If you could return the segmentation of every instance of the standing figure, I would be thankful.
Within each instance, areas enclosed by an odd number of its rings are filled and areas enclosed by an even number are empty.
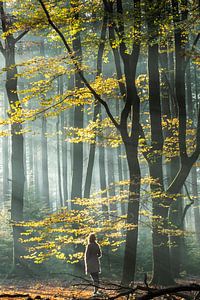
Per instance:
[[[99,244],[96,241],[96,237],[94,233],[91,233],[88,238],[88,245],[86,246],[85,255],[85,273],[87,274],[89,273],[93,281],[94,288],[94,292],[93,296],[97,296],[101,294],[102,293],[98,292],[99,284],[99,274],[101,271],[100,264],[100,260],[99,260],[102,254],[101,251]]]

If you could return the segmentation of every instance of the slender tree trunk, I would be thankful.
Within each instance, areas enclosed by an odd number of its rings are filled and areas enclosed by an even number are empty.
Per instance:
[[[167,119],[171,119],[171,110],[174,110],[174,106],[173,104],[175,100],[174,97],[174,78],[172,75],[172,70],[168,71],[168,63],[167,48],[165,47],[160,48],[163,52],[161,56],[161,66],[164,70],[161,74],[161,80],[162,84],[161,88],[162,108],[162,113],[163,117]],[[170,239],[170,252],[172,273],[174,278],[179,278],[181,260],[182,256],[182,237],[171,234]],[[182,212],[182,207],[183,199],[180,197],[178,197],[177,200],[172,203],[169,212],[169,217],[170,223],[172,227],[171,230],[183,229],[180,228]],[[167,163],[166,168],[168,180],[167,184],[169,185],[175,177],[175,172],[180,168],[179,157],[172,157],[170,162]],[[172,138],[171,128],[166,128],[163,132],[166,138]]]
[[[34,148],[33,157],[33,164],[34,168],[33,170],[34,174],[34,178],[35,196],[36,200],[38,197],[40,200],[41,195],[40,188],[40,183],[39,185],[40,180],[39,179],[41,174],[39,173],[41,170],[38,165],[38,161],[39,161],[38,157],[38,153],[40,153],[37,140],[36,138],[33,143],[33,150]],[[41,200],[41,204],[43,207],[43,204]]]
[[[72,182],[71,199],[73,199],[77,197],[80,198],[82,197],[82,191],[83,169],[83,143],[81,142],[73,145],[73,153],[72,174]],[[83,106],[81,105],[79,106],[75,106],[74,111],[74,122],[73,127],[78,128],[83,128]],[[76,56],[79,60],[80,65],[82,61],[82,48],[81,43],[80,32],[78,32],[74,38],[73,41],[73,49],[76,54]],[[75,88],[79,89],[83,87],[83,84],[80,77],[78,73],[76,71],[75,76]],[[78,15],[76,15],[75,18],[78,18]],[[74,205],[72,202],[72,209]]]
[[[9,185],[9,148],[9,137],[4,137],[2,141],[2,155],[3,173],[3,200],[4,204],[8,201],[10,196]],[[6,100],[5,100],[4,107],[4,116],[6,116],[6,110],[8,109]],[[6,99],[6,97],[4,98]]]
[[[105,157],[105,149],[103,145],[98,147],[99,151],[98,162],[99,160],[99,174],[100,184],[100,188],[102,192],[101,197],[103,198],[107,198],[108,194],[107,187],[107,182]],[[105,248],[105,255],[107,262],[107,266],[108,272],[111,272],[111,261],[110,248],[111,247],[107,246]],[[109,218],[109,214],[108,205],[103,204],[102,207],[102,212],[104,216],[104,217],[107,221]],[[99,107],[99,113],[100,123],[102,120],[102,114],[101,107]],[[100,143],[102,142],[101,138],[100,137],[98,138]]]
[[[63,137],[62,139],[62,170],[63,188],[63,206],[68,206],[68,180],[67,176],[68,168],[67,160],[68,152],[67,142],[63,140],[65,139]],[[65,120],[66,116],[66,112],[64,110],[61,114],[61,130],[64,131],[64,129],[62,129],[66,126],[66,122]]]
[[[60,118],[58,115],[56,124],[57,138],[57,160],[58,176],[58,189],[59,191],[60,207],[64,206],[63,205],[63,200],[62,191],[62,187],[61,170],[61,165],[60,148],[60,134],[59,136],[60,128],[59,129],[60,122]]]
[[[90,145],[89,154],[87,169],[86,174],[86,178],[84,190],[84,198],[88,198],[90,197],[90,193],[92,180],[92,176],[94,164],[96,148],[96,141],[94,143]],[[96,103],[94,109],[93,122],[95,122],[96,121],[100,111],[100,108],[98,103]],[[94,139],[96,140],[96,138]]]
[[[47,121],[45,117],[42,117],[42,133],[41,131],[42,136],[41,140],[42,144],[42,154],[41,152],[42,158],[42,181],[41,190],[42,200],[46,209],[48,209],[50,208],[49,189],[49,185],[48,166],[48,150],[47,133]]]
[[[18,123],[13,123],[11,126],[11,135],[12,133],[11,142],[11,153],[12,151],[11,159],[12,181],[12,186],[11,209],[11,220],[15,222],[22,221],[23,219],[24,195],[24,185],[25,181],[24,170],[24,142],[23,135],[18,133],[22,130],[22,125]],[[9,70],[10,66],[15,65],[14,56],[15,58],[14,44],[10,44],[10,48],[7,53],[6,62],[7,72],[6,85],[6,89],[8,97],[10,104],[13,104],[19,101],[17,93],[17,81],[16,77],[17,71],[16,67]],[[21,227],[13,225],[13,260],[14,272],[17,272],[24,267],[23,262],[21,258],[23,251],[22,247],[19,241],[21,231]]]
[[[111,197],[115,195],[115,188],[114,181],[115,183],[114,159],[114,149],[110,148],[108,148],[107,151],[107,170],[108,178],[109,196]],[[111,215],[116,215],[117,208],[116,203],[111,201],[109,204],[109,207]]]
[[[94,163],[96,147],[96,137],[94,143],[90,145],[89,156],[87,169],[86,176],[85,187],[84,192],[84,196],[85,198],[89,198],[90,196],[90,192],[92,179],[92,175]],[[107,24],[107,17],[105,13],[104,16],[101,31],[101,43],[100,41],[97,57],[97,70],[96,75],[97,77],[101,75],[102,71],[102,61],[105,44],[105,40]],[[100,114],[100,105],[99,103],[95,103],[94,107],[93,122],[96,122],[99,114]]]
[[[128,55],[125,43],[122,41],[119,48],[121,57],[124,65],[124,70],[126,87],[125,104],[121,113],[120,126],[119,130],[125,146],[126,156],[128,164],[130,184],[129,185],[129,195],[127,213],[127,224],[131,226],[126,233],[126,237],[124,257],[123,266],[122,283],[129,283],[134,280],[135,275],[136,261],[138,230],[138,217],[139,211],[140,189],[141,180],[140,167],[138,157],[138,145],[140,126],[140,101],[135,84],[136,71],[140,50],[140,39],[134,41],[132,52]],[[123,41],[124,34],[123,13],[123,8],[122,1],[118,0],[117,3],[117,11],[119,18],[118,20],[119,24],[119,32]],[[138,0],[134,2],[135,20],[135,27],[140,33],[141,19],[141,14],[140,1]],[[131,129],[129,133],[128,125],[129,117],[131,121]],[[112,17],[110,26],[112,26]]]
[[[127,224],[133,226],[133,228],[126,231],[126,238],[124,258],[123,268],[122,283],[129,283],[130,281],[134,281],[136,264],[137,249],[138,229],[138,214],[139,210],[140,190],[140,183],[141,179],[140,168],[136,150],[134,146],[130,144],[125,144],[126,152],[129,168],[130,183],[129,188],[129,195],[127,213]]]
[[[12,180],[11,212],[11,220],[15,222],[22,221],[23,219],[24,193],[24,184],[25,180],[24,171],[24,163],[23,159],[24,153],[24,142],[23,135],[18,133],[22,131],[22,125],[18,123],[13,123],[11,126],[11,148],[12,154],[11,158]],[[7,35],[5,42],[5,51],[4,55],[6,68],[7,68],[6,77],[6,89],[7,95],[10,105],[15,105],[15,103],[19,103],[19,100],[17,92],[17,69],[15,66],[15,41],[13,35]],[[20,269],[17,267],[22,267],[23,263],[21,257],[22,253],[22,248],[19,241],[21,229],[20,227],[13,225],[13,264],[15,272]],[[3,5],[1,2],[1,15],[4,15]]]
[[[42,168],[41,172],[42,176],[41,187],[41,193],[42,201],[46,209],[50,209],[49,189],[49,181],[48,162],[48,150],[47,131],[47,121],[45,116],[42,116],[42,124],[41,129],[42,127],[41,136],[41,150]],[[42,39],[40,47],[40,55],[44,57],[45,57],[45,51],[44,42]]]
[[[158,29],[156,23],[152,22],[153,19],[158,20],[159,18],[157,10],[159,5],[158,1],[154,1],[155,9],[155,13],[153,10],[153,16],[147,18],[149,38],[148,53],[148,62],[149,84],[149,106],[151,129],[151,143],[152,149],[151,153],[152,157],[148,160],[150,176],[156,180],[157,180],[158,184],[150,184],[152,195],[152,206],[153,218],[152,223],[153,229],[152,233],[153,249],[153,265],[152,284],[157,284],[166,285],[174,283],[171,272],[169,244],[168,234],[164,232],[168,227],[167,219],[168,215],[168,208],[163,205],[162,193],[164,192],[163,172],[162,163],[163,140],[163,136],[161,114],[160,84],[158,56],[158,45],[154,40],[158,34]],[[161,193],[160,198],[155,197],[156,193]],[[147,17],[149,12],[149,6],[147,9]]]
[[[194,203],[194,209],[193,207],[194,213],[195,229],[196,235],[196,239],[199,245],[200,243],[200,207],[199,209],[200,205],[199,194],[198,190],[197,169],[194,165],[191,171],[192,187],[192,194],[195,198]]]
[[[171,267],[169,247],[169,241],[168,234],[164,232],[168,227],[168,208],[162,203],[162,199],[157,199],[152,196],[152,211],[154,218],[152,226],[153,226],[153,232],[152,236],[153,246],[153,275],[151,283],[161,285],[167,285],[174,284],[174,282],[171,271]],[[161,158],[156,160],[154,159],[154,164],[149,164],[150,175],[152,178],[157,179],[159,184],[161,185],[161,190],[157,185],[151,184],[151,190],[152,194],[160,193],[164,193],[163,186],[163,179],[160,175],[162,171],[162,163]]]
[[[183,257],[183,248],[184,244],[183,237],[172,233],[170,236],[170,244],[171,248],[170,251],[171,259],[172,273],[175,279],[180,277],[181,265],[181,264]],[[169,220],[171,225],[171,229],[175,231],[176,230],[183,230],[182,213],[183,215],[183,198],[179,195],[173,202],[170,207],[169,212]],[[171,159],[170,168],[171,173],[170,175],[171,181],[174,179],[176,172],[180,167],[180,161],[179,157],[175,157]]]
[[[194,198],[194,208],[193,206],[195,224],[196,238],[196,239],[199,245],[200,243],[200,211],[199,207],[200,203],[198,196],[198,185],[197,174],[197,170],[196,166],[193,166],[191,170],[192,191],[192,195],[196,198]],[[189,61],[188,64],[186,71],[186,76],[187,96],[187,105],[188,115],[189,119],[193,121],[194,112],[196,111],[195,103],[193,103],[192,95],[191,76],[191,65]],[[198,97],[197,86],[196,87],[196,102],[198,102]],[[196,70],[194,70],[195,74],[194,78],[196,79]],[[195,82],[196,84],[197,85],[197,81]]]

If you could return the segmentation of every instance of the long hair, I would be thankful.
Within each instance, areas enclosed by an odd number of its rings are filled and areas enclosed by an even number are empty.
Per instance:
[[[90,243],[94,243],[96,241],[96,237],[94,233],[91,233],[88,238],[88,242]]]

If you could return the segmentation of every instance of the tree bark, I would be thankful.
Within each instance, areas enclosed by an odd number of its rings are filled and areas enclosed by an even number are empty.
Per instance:
[[[151,137],[151,145],[152,149],[150,152],[151,157],[148,160],[150,177],[157,181],[157,184],[150,184],[152,195],[152,208],[153,218],[152,223],[153,229],[152,233],[153,249],[153,271],[151,283],[154,284],[166,285],[173,284],[174,282],[171,272],[169,245],[168,235],[165,231],[168,227],[167,219],[168,215],[168,207],[163,205],[162,193],[164,193],[163,170],[162,163],[163,141],[162,119],[160,91],[159,60],[158,62],[159,57],[158,46],[156,40],[158,36],[158,29],[156,23],[160,17],[158,14],[159,5],[158,1],[154,1],[154,9],[156,10],[151,13],[149,18],[149,6],[147,9],[147,19],[149,39],[148,52],[148,63],[149,85],[149,109],[150,115]],[[157,192],[161,194],[160,198],[155,197]]]
[[[77,197],[80,198],[82,197],[82,191],[83,169],[83,143],[81,142],[73,145],[73,153],[72,174],[72,180],[71,199],[73,199]],[[82,50],[80,32],[79,32],[77,33],[76,33],[72,42],[73,46],[73,50],[75,53],[79,63],[80,65],[82,61]],[[75,106],[74,111],[74,122],[73,127],[76,128],[83,128],[83,106],[81,105],[79,106]],[[75,88],[79,89],[83,87],[83,83],[78,73],[76,71],[75,74]],[[74,17],[77,20],[79,17],[77,13],[76,13]],[[71,4],[73,8],[77,5]],[[74,205],[72,201],[72,208],[74,208]]]
[[[13,122],[11,125],[11,149],[12,153],[11,158],[12,182],[11,210],[11,220],[14,222],[23,221],[24,194],[24,185],[25,181],[24,168],[24,139],[22,134],[18,134],[22,131],[22,124]],[[17,69],[15,65],[15,43],[13,35],[7,35],[5,42],[5,64],[7,69],[6,76],[6,90],[10,106],[20,102],[17,93]],[[22,247],[19,241],[21,231],[21,227],[13,225],[13,265],[16,272],[23,267],[23,262],[20,256],[21,256],[23,252]],[[2,5],[1,10],[4,9]]]

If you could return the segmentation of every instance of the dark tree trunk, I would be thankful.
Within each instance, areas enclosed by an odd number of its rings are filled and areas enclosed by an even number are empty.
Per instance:
[[[184,243],[183,238],[182,236],[178,236],[177,237],[175,233],[170,235],[170,247],[171,245],[170,251],[171,259],[172,273],[175,279],[180,277],[181,266],[181,264],[183,257],[183,249]],[[179,195],[173,202],[170,207],[169,214],[169,219],[172,231],[173,230],[183,230],[182,213],[183,215],[183,198]],[[171,159],[170,166],[171,175],[170,173],[171,182],[174,179],[176,172],[180,167],[180,162],[179,157],[175,157]]]
[[[107,167],[108,181],[108,185],[109,189],[108,192],[110,197],[114,196],[115,194],[115,188],[114,184],[115,180],[114,167],[114,149],[110,148],[108,148],[107,151]],[[109,204],[109,208],[111,216],[112,219],[112,215],[116,215],[117,208],[116,203],[111,200],[111,202]]]
[[[153,219],[152,223],[153,229],[152,235],[153,247],[153,273],[151,283],[154,284],[166,285],[173,284],[174,282],[171,272],[169,244],[168,234],[164,232],[168,227],[167,217],[168,219],[168,207],[163,204],[164,200],[161,194],[160,199],[154,196],[157,192],[162,194],[164,192],[163,171],[162,164],[163,136],[161,114],[160,84],[158,55],[158,43],[153,39],[156,39],[158,35],[158,29],[156,25],[157,24],[151,21],[159,19],[158,10],[159,3],[154,0],[155,10],[147,20],[149,37],[148,54],[149,91],[149,106],[151,130],[151,148],[152,146],[151,156],[148,160],[150,176],[158,182],[158,184],[151,184]],[[147,17],[149,12],[147,9]]]
[[[68,193],[68,179],[67,175],[68,167],[67,160],[68,154],[67,150],[68,152],[67,142],[63,140],[65,139],[63,137],[62,140],[62,171],[63,189],[63,206],[68,206],[68,198],[69,200]],[[65,111],[61,113],[61,129],[64,133],[64,129],[63,129],[66,125],[65,118],[66,120],[66,113]]]
[[[12,153],[11,158],[12,182],[11,212],[11,220],[14,222],[23,221],[24,192],[24,185],[25,181],[24,170],[24,142],[23,135],[18,133],[22,131],[22,125],[18,123],[13,123],[11,126],[11,149]],[[5,61],[7,70],[6,75],[6,90],[8,98],[10,105],[15,105],[15,103],[19,103],[19,100],[17,92],[17,69],[15,66],[15,42],[13,36],[7,36],[6,41]],[[23,254],[22,246],[19,241],[20,236],[21,228],[18,226],[13,225],[13,263],[15,271],[19,271],[19,268],[23,268],[23,262],[20,256]]]
[[[100,187],[101,191],[104,191],[101,195],[102,198],[106,198],[108,196],[107,187],[106,166],[105,168],[105,149],[103,146],[99,146],[99,169]],[[105,248],[105,255],[107,263],[108,272],[111,272],[111,261],[110,248],[111,247],[107,246]],[[108,205],[103,204],[102,207],[102,212],[104,216],[104,217],[107,221],[109,218],[109,214]],[[102,120],[102,114],[101,107],[99,107],[99,113],[100,123]],[[100,143],[102,142],[101,137],[98,138]]]
[[[103,145],[101,146],[99,146],[99,171],[100,185],[101,191],[104,191],[104,194],[103,192],[102,197],[107,197],[107,180],[105,164],[105,149]],[[99,118],[100,116],[100,123],[102,120],[102,115],[101,106],[100,109],[100,113]],[[102,141],[100,137],[99,138],[99,142],[101,143]]]
[[[163,52],[161,56],[161,67],[165,70],[161,74],[161,80],[162,84],[161,88],[162,108],[162,113],[163,117],[167,119],[171,119],[171,110],[175,116],[174,107],[175,96],[174,91],[174,84],[173,69],[170,69],[170,72],[168,72],[168,63],[167,48],[165,47],[160,48]],[[178,278],[180,273],[180,267],[182,255],[182,237],[171,234],[170,239],[170,253],[172,274],[174,278]],[[183,199],[179,196],[178,199],[172,203],[169,212],[169,218],[172,230],[182,229],[181,225],[182,207]],[[167,181],[167,186],[171,183],[175,176],[175,172],[179,169],[180,165],[178,157],[172,157],[170,161],[166,165],[167,176],[168,180]],[[171,128],[167,128],[163,131],[165,138],[172,138],[172,133]]]
[[[152,199],[152,211],[154,217],[152,227],[153,225],[153,232],[152,236],[153,246],[153,275],[151,283],[159,285],[167,285],[174,284],[174,282],[171,271],[171,267],[169,247],[169,240],[168,235],[165,231],[168,227],[168,207],[164,203],[163,198],[158,199],[153,196]],[[161,190],[156,183],[155,185],[151,184],[151,190],[152,194],[159,192],[164,193],[163,186],[163,179],[160,175],[162,172],[161,167],[162,169],[162,162],[161,158],[155,159],[154,157],[154,163],[149,165],[150,175],[153,178],[158,180],[158,184],[160,184]]]
[[[63,128],[64,127],[62,121],[63,123],[62,117],[63,119],[62,113],[62,111],[60,115],[61,116],[57,116],[56,128],[57,136],[57,159],[58,177],[58,189],[59,193],[60,205],[62,207],[66,206],[65,205],[63,197],[62,184],[63,179],[62,176],[63,175],[61,163],[62,149],[62,145],[60,141],[60,132],[62,132]],[[63,78],[61,77],[59,77],[57,81],[58,87],[58,93],[62,98],[63,92]]]
[[[94,143],[90,145],[89,155],[87,168],[85,184],[84,193],[84,198],[89,198],[90,196],[91,185],[92,181],[92,177],[94,164],[96,148],[96,137]],[[100,111],[99,104],[100,103],[96,103],[94,109],[93,122],[95,122],[96,121]]]
[[[126,153],[129,167],[130,184],[129,187],[129,195],[127,213],[127,224],[134,227],[126,231],[126,238],[124,258],[123,268],[122,283],[126,284],[131,282],[129,281],[134,281],[135,275],[136,262],[137,250],[138,228],[138,214],[139,210],[140,190],[140,181],[141,179],[140,168],[136,150],[134,145],[129,144],[125,144]]]
[[[73,152],[72,173],[72,182],[71,199],[73,199],[77,197],[80,198],[82,197],[82,191],[83,169],[83,143],[81,142],[73,145]],[[79,106],[75,106],[74,111],[74,122],[73,127],[76,128],[83,128],[83,106],[81,105]],[[73,41],[73,51],[75,52],[80,64],[81,64],[82,60],[82,51],[80,33],[79,31],[74,38]],[[76,71],[75,76],[75,88],[79,89],[83,87],[83,83],[78,73]],[[74,205],[72,202],[72,209]],[[78,18],[78,15],[76,15],[76,18]]]
[[[141,177],[138,156],[138,146],[140,126],[140,100],[138,96],[135,81],[137,65],[140,51],[140,39],[134,41],[132,52],[128,55],[126,45],[123,41],[124,34],[123,13],[123,8],[122,1],[120,0],[117,3],[117,12],[119,17],[118,21],[119,25],[119,33],[122,40],[119,48],[124,67],[125,80],[126,86],[125,104],[123,110],[122,108],[119,130],[125,147],[127,160],[128,164],[130,184],[129,185],[129,193],[127,215],[127,224],[131,226],[126,233],[126,238],[123,266],[122,283],[126,284],[134,281],[135,277],[136,259],[138,232],[138,219],[139,209],[140,191]],[[136,16],[135,22],[135,26],[140,33],[141,20],[140,19],[141,14],[140,1],[138,0],[134,2],[134,8]],[[131,130],[128,129],[128,123],[130,117],[131,123]],[[110,26],[112,26],[112,17],[111,22]]]

